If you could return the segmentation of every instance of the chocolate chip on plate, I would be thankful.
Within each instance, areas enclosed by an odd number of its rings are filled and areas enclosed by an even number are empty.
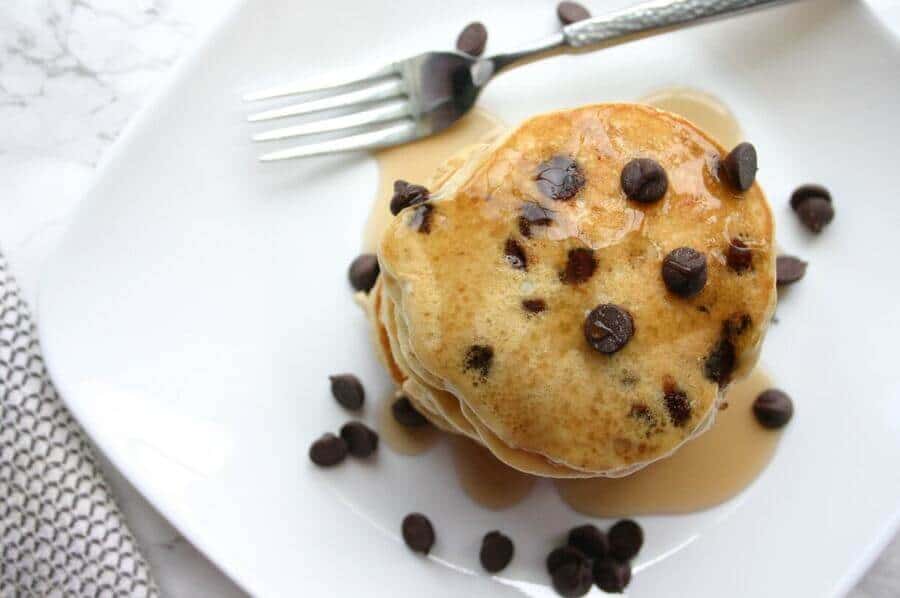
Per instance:
[[[564,201],[568,200],[575,196],[585,183],[585,179],[576,161],[566,156],[555,156],[539,166],[536,177],[538,189],[545,195],[553,200]]]
[[[563,283],[570,284],[579,284],[586,281],[592,276],[596,269],[597,263],[592,249],[584,248],[575,248],[568,251],[566,269],[561,273],[560,278]]]
[[[313,463],[319,466],[328,467],[336,465],[343,461],[347,455],[348,449],[346,442],[341,438],[331,433],[325,433],[310,446],[309,452],[309,456]]]
[[[606,534],[594,525],[590,524],[586,524],[571,529],[568,535],[568,545],[578,549],[587,556],[593,559],[604,557],[609,553],[609,546]]]
[[[492,347],[484,345],[472,345],[467,351],[464,359],[463,368],[464,371],[474,370],[479,374],[481,378],[487,378],[490,372],[494,355]]]
[[[568,25],[583,20],[588,19],[592,16],[589,11],[579,3],[568,1],[564,1],[557,4],[557,15],[560,21],[564,25]]]
[[[729,243],[726,253],[726,263],[732,270],[739,273],[748,270],[752,265],[752,250],[740,239],[734,238]]]
[[[394,183],[394,192],[390,202],[390,210],[392,215],[396,215],[405,208],[415,205],[423,203],[429,199],[429,191],[423,186],[410,183],[404,180],[396,180]]]
[[[402,396],[393,403],[391,408],[394,419],[401,425],[407,427],[421,427],[428,424],[428,420],[417,410],[408,397]]]
[[[380,273],[380,268],[375,254],[362,254],[353,260],[349,269],[348,274],[351,285],[357,291],[362,291],[368,293],[374,285]]]
[[[714,346],[706,358],[704,364],[704,374],[706,378],[717,383],[721,386],[725,384],[729,381],[734,368],[736,358],[734,345],[728,338],[722,338]]]
[[[550,552],[546,559],[546,566],[548,571],[551,575],[560,567],[565,564],[585,562],[588,560],[587,556],[577,548],[567,545],[555,549]]]
[[[569,598],[579,597],[585,595],[590,589],[593,584],[593,573],[589,561],[585,560],[581,562],[575,562],[563,564],[552,573],[552,584],[557,593],[562,596]]]
[[[504,569],[512,560],[514,553],[514,546],[512,540],[507,536],[498,531],[491,531],[483,537],[479,558],[482,566],[485,570],[491,573],[496,573]]]
[[[635,521],[626,519],[619,521],[610,528],[608,532],[608,538],[610,546],[610,552],[613,557],[621,561],[628,561],[638,554],[643,544],[643,533],[642,529]]]
[[[351,410],[358,410],[363,406],[365,395],[363,386],[357,377],[352,374],[337,374],[329,377],[331,388],[331,392],[336,401],[345,408]]]
[[[804,277],[808,263],[796,257],[787,255],[777,256],[776,265],[776,279],[777,285],[781,286],[793,284]]]
[[[514,269],[527,270],[527,257],[524,250],[518,242],[511,238],[506,241],[504,250],[505,258],[508,265]]]
[[[626,164],[621,173],[620,182],[622,189],[628,198],[637,201],[644,203],[656,202],[664,196],[668,187],[668,181],[666,173],[662,166],[654,160],[647,158],[636,158]]]
[[[691,407],[690,402],[686,394],[682,391],[675,389],[665,391],[664,397],[664,401],[667,411],[672,422],[676,427],[683,427],[689,420],[691,416]]]
[[[792,209],[796,211],[799,206],[808,199],[819,198],[831,203],[832,199],[830,192],[823,186],[816,184],[804,184],[797,188],[792,194],[790,198],[790,205]]]
[[[834,209],[831,202],[821,197],[811,197],[802,201],[795,210],[802,223],[812,232],[818,234],[833,220],[834,214]]]
[[[540,313],[546,310],[547,306],[546,302],[542,299],[526,299],[522,301],[522,306],[524,310],[532,314]]]
[[[421,233],[426,234],[430,233],[431,227],[431,223],[433,212],[433,207],[429,204],[420,204],[414,208],[412,216],[409,221],[409,226]]]
[[[633,321],[629,312],[620,307],[610,304],[601,304],[592,310],[585,319],[584,326],[584,335],[589,345],[598,352],[609,354],[615,353],[624,347],[633,335],[634,331]]]
[[[600,589],[607,593],[622,593],[629,583],[631,579],[631,568],[629,562],[622,562],[612,558],[599,559],[594,562],[593,571],[594,581]]]
[[[707,261],[705,255],[689,247],[680,247],[670,252],[664,259],[662,266],[662,276],[665,284],[670,291],[683,297],[690,297],[700,292],[706,284],[707,278]]]
[[[349,454],[355,457],[364,458],[369,456],[376,451],[378,444],[378,436],[376,432],[361,422],[349,422],[342,427],[340,431],[340,436],[345,442],[347,446]]]
[[[485,50],[488,35],[485,26],[479,22],[472,22],[465,27],[459,35],[456,42],[456,46],[459,51],[474,56],[480,56]]]
[[[761,393],[756,399],[753,404],[753,412],[758,422],[763,426],[767,428],[774,429],[781,428],[789,422],[793,414],[793,405],[792,401],[788,395],[782,391],[777,389],[770,389]]]
[[[747,191],[753,184],[757,170],[757,154],[754,146],[747,142],[742,142],[736,146],[720,163],[724,179],[730,186],[740,191]]]
[[[435,541],[435,533],[431,523],[427,517],[419,513],[413,513],[406,516],[402,523],[402,535],[407,546],[413,551],[422,553],[427,555],[430,551]]]

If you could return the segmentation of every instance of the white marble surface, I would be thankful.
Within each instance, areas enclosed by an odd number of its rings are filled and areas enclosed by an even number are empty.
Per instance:
[[[225,11],[230,2],[219,0],[4,0],[0,5],[0,177],[0,243],[30,302],[34,302],[41,265],[66,225],[67,219],[89,185],[97,160],[138,108],[147,100],[176,59]],[[165,597],[244,596],[243,592],[233,584],[168,524],[111,465],[106,464],[105,470],[127,519],[148,557]],[[900,538],[896,539],[850,595],[854,598],[885,598],[900,595]],[[894,30],[900,35],[900,0],[868,0]]]

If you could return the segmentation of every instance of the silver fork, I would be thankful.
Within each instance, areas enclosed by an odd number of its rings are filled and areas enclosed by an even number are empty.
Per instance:
[[[782,3],[789,0],[653,0],[617,12],[568,25],[552,36],[515,52],[479,58],[453,52],[428,52],[372,70],[343,74],[340,78],[272,88],[245,96],[245,101],[259,101],[298,95],[316,95],[313,99],[256,113],[247,118],[250,122],[266,121],[302,115],[347,110],[343,114],[267,131],[253,136],[253,141],[271,141],[329,133],[340,136],[262,155],[259,159],[264,162],[338,152],[392,146],[428,136],[447,128],[472,108],[482,90],[493,77],[507,69],[557,54],[590,51],[693,24]]]

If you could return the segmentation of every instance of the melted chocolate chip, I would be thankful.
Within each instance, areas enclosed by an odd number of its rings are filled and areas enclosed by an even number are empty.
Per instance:
[[[554,220],[556,213],[534,202],[526,202],[522,204],[521,214],[519,221],[519,229],[522,235],[527,238],[531,236],[531,227],[536,226],[549,226]]]
[[[514,553],[514,546],[512,540],[507,536],[498,531],[492,531],[484,536],[479,556],[483,568],[490,573],[496,573],[504,569],[512,560]]]
[[[573,159],[563,156],[556,156],[538,166],[536,178],[538,189],[545,195],[553,200],[566,201],[575,196],[585,183],[585,179],[578,165]]]
[[[623,191],[629,199],[645,203],[656,202],[664,196],[668,187],[668,181],[666,173],[662,166],[654,160],[646,158],[640,158],[629,161],[621,172],[620,183]]]
[[[594,525],[587,524],[570,529],[568,536],[568,545],[578,549],[584,554],[590,558],[594,559],[603,557],[607,555],[609,551],[609,546],[606,534]]]
[[[435,533],[431,523],[428,518],[419,513],[414,513],[406,516],[402,523],[402,535],[407,546],[413,551],[422,553],[427,555],[430,551],[435,541]]]
[[[778,286],[783,286],[792,284],[803,278],[806,272],[807,266],[807,262],[793,256],[785,255],[777,256],[776,265],[776,281]]]
[[[633,320],[629,312],[620,307],[610,304],[601,304],[589,313],[584,322],[584,335],[589,345],[597,351],[606,354],[611,354],[620,350],[628,343],[634,332]]]
[[[429,198],[429,191],[423,186],[415,184],[411,184],[403,180],[396,180],[394,183],[394,192],[390,204],[390,210],[393,215],[397,215],[399,212],[408,207],[426,202]]]
[[[626,562],[622,562],[612,558],[605,558],[595,561],[593,568],[594,581],[603,592],[610,593],[622,593],[630,582],[631,578],[631,569],[630,564]]]
[[[546,561],[546,565],[548,572],[552,575],[557,569],[566,564],[587,562],[587,556],[577,548],[570,546],[563,546],[555,549],[548,554]]]
[[[464,371],[475,370],[482,379],[487,378],[491,369],[493,358],[493,350],[490,346],[480,345],[473,345],[468,350],[464,359]]]
[[[309,456],[312,462],[317,465],[323,467],[330,467],[341,463],[346,457],[348,450],[346,443],[342,438],[330,433],[325,433],[310,446],[309,452]]]
[[[706,284],[707,278],[707,261],[705,255],[689,247],[680,247],[669,253],[662,262],[662,277],[668,289],[672,292],[683,297],[690,297],[700,292]]]
[[[752,265],[752,250],[741,240],[736,238],[731,240],[726,251],[726,261],[728,266],[736,272],[740,273],[749,269]]]
[[[356,258],[352,262],[348,272],[349,279],[352,286],[356,291],[360,291],[368,293],[374,285],[380,273],[380,268],[376,256],[372,254],[362,254]]]
[[[797,215],[803,224],[812,232],[818,234],[834,219],[834,209],[831,202],[819,197],[812,197],[803,201],[796,210]]]
[[[542,299],[527,299],[522,301],[522,306],[524,310],[532,314],[540,313],[546,310],[547,308],[546,302]]]
[[[763,426],[767,428],[774,429],[781,428],[789,422],[793,414],[793,405],[792,401],[788,395],[782,391],[777,389],[770,389],[761,393],[756,399],[753,404],[753,412],[758,422]]]
[[[479,22],[474,22],[469,24],[462,30],[457,39],[456,46],[459,51],[474,56],[480,56],[484,51],[486,46],[488,34],[484,25]]]
[[[743,313],[745,314],[737,314],[733,315],[728,319],[723,322],[722,329],[722,333],[725,338],[732,339],[744,333],[749,328],[752,323],[752,319],[749,314]]]
[[[522,247],[513,239],[508,239],[505,244],[505,260],[512,268],[522,270],[527,270],[527,257]]]
[[[361,422],[349,422],[342,427],[340,431],[340,436],[345,442],[349,452],[352,456],[360,458],[366,458],[376,451],[378,444],[378,434]]]
[[[552,583],[554,588],[559,595],[568,598],[576,598],[584,595],[590,590],[593,583],[593,574],[589,561],[585,561],[574,563],[567,563],[557,568],[552,574]]]
[[[584,248],[575,248],[568,251],[567,261],[565,269],[560,275],[561,281],[567,284],[579,284],[588,280],[596,270],[597,262],[594,257],[594,253],[592,249]]]
[[[686,394],[680,390],[674,389],[666,392],[664,396],[664,402],[671,421],[677,427],[682,427],[690,420],[691,414],[691,406]]]
[[[757,154],[754,146],[746,141],[737,145],[720,163],[721,169],[725,180],[730,186],[739,191],[747,191],[753,184],[757,170]]]
[[[341,374],[337,375],[329,376],[332,395],[338,403],[347,409],[352,410],[357,410],[361,408],[363,404],[365,396],[364,389],[361,383],[357,377],[351,374]]]
[[[729,339],[723,338],[716,343],[707,357],[704,364],[704,374],[706,378],[717,383],[721,386],[725,385],[729,381],[735,365],[736,358],[734,345]]]
[[[830,192],[823,186],[815,184],[806,184],[797,188],[792,194],[790,198],[790,205],[792,209],[796,211],[801,204],[808,199],[815,198],[820,198],[830,203],[832,199]]]
[[[409,226],[421,233],[427,234],[430,233],[431,227],[431,222],[433,214],[433,207],[429,204],[421,204],[416,206],[409,221]]]
[[[407,427],[421,427],[428,424],[428,420],[417,410],[408,397],[403,396],[397,399],[392,405],[392,414],[395,420],[401,425]]]
[[[588,19],[592,16],[589,11],[579,3],[568,1],[564,1],[557,4],[557,15],[560,21],[564,25],[568,25],[583,20]]]
[[[610,547],[610,552],[613,557],[620,561],[628,561],[638,554],[642,546],[644,538],[642,529],[634,520],[620,520],[609,529],[608,536]]]

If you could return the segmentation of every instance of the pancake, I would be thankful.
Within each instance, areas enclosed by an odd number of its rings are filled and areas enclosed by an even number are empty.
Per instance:
[[[377,250],[382,275],[367,299],[382,360],[424,414],[442,428],[477,439],[505,463],[527,472],[550,477],[622,476],[669,454],[712,423],[716,405],[728,384],[752,369],[775,305],[775,260],[772,213],[758,184],[739,192],[719,176],[725,149],[685,119],[647,106],[609,103],[536,116],[489,146],[477,146],[449,161],[429,184],[430,202],[405,209],[387,226]],[[610,304],[627,313],[633,322],[633,334],[616,353],[599,353],[585,337],[585,316],[597,306]],[[706,256],[707,280],[700,291],[688,297],[669,291],[660,271],[668,252],[687,246]],[[660,200],[648,204],[627,198],[621,186],[622,169],[635,158],[654,159],[666,173],[669,186]],[[728,256],[737,240],[745,248],[746,268]]]

